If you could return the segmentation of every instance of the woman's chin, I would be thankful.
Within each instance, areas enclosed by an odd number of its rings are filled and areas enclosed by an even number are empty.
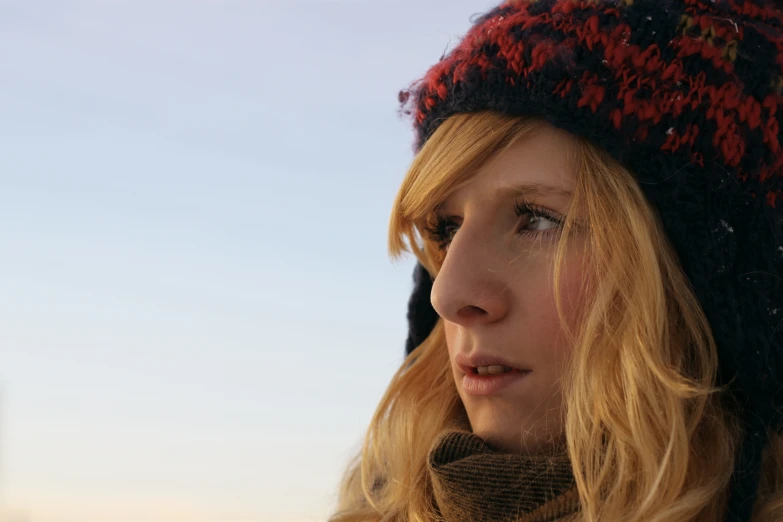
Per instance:
[[[521,435],[521,430],[511,430],[506,427],[490,426],[492,425],[473,424],[473,433],[486,441],[487,445],[493,449],[500,451],[512,453],[518,453],[522,451],[523,443],[523,439]]]
[[[521,428],[513,429],[507,426],[495,426],[478,423],[472,425],[472,430],[474,434],[485,440],[488,446],[495,450],[510,453],[538,454],[549,451],[561,442],[561,438],[554,437],[550,434],[540,435]]]

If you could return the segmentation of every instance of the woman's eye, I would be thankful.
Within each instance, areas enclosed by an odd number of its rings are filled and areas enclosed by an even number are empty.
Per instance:
[[[448,247],[459,227],[453,220],[440,216],[436,216],[433,223],[425,228],[429,239],[438,245],[441,251],[445,251]]]
[[[544,208],[525,203],[515,205],[515,213],[522,223],[517,231],[518,235],[542,235],[554,233],[558,229],[562,227],[564,220]],[[460,225],[452,219],[441,216],[434,216],[432,222],[425,228],[429,240],[437,244],[440,250],[445,252],[456,234]]]
[[[541,207],[534,206],[526,202],[515,205],[515,212],[519,218],[528,217],[524,226],[534,226],[535,230],[523,230],[518,233],[525,235],[547,234],[563,226],[564,219]],[[537,227],[541,224],[546,224],[547,221],[550,225],[542,228]]]
[[[527,221],[526,225],[532,227],[536,227],[542,224],[546,225],[547,223],[551,224],[549,226],[545,226],[542,228],[535,228],[540,231],[547,230],[557,227],[559,223],[553,219],[548,217],[533,214]]]

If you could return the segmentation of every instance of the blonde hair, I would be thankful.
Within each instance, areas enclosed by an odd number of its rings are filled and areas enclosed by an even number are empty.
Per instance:
[[[741,433],[734,405],[723,390],[714,386],[718,360],[710,327],[666,237],[655,210],[649,204],[634,177],[613,158],[584,139],[575,137],[576,182],[570,207],[584,210],[583,220],[589,233],[591,300],[574,332],[563,319],[561,302],[556,303],[562,326],[574,349],[563,383],[565,435],[581,504],[580,520],[587,522],[642,521],[646,522],[689,521],[721,522],[725,516],[728,488]],[[429,449],[441,431],[469,426],[451,371],[441,319],[427,339],[405,360],[392,379],[372,419],[359,454],[350,463],[340,487],[338,509],[329,522],[428,522],[438,520],[426,463]],[[396,196],[389,231],[390,254],[396,257],[409,250],[433,274],[437,274],[443,255],[422,233],[433,211],[451,192],[464,185],[487,160],[544,124],[541,120],[485,112],[455,115],[445,120],[417,154]],[[783,439],[771,432],[752,522],[783,521]],[[569,212],[558,242],[554,265],[555,296],[559,296],[560,275],[575,212]]]

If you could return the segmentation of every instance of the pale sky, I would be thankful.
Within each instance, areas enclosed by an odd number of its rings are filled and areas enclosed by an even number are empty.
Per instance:
[[[0,520],[24,522],[312,522],[325,520],[334,506],[337,483],[393,373],[403,360],[406,304],[411,286],[412,258],[393,264],[386,253],[386,232],[393,197],[413,154],[410,122],[397,116],[397,92],[425,72],[470,25],[470,17],[496,4],[485,0],[23,0],[0,0],[0,390]]]

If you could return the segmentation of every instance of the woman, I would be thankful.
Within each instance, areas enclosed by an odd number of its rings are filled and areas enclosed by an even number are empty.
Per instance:
[[[507,2],[480,18],[459,45],[400,97],[417,130],[416,156],[394,202],[390,231],[391,254],[412,251],[418,260],[409,308],[408,356],[388,387],[368,430],[363,449],[346,473],[334,521],[529,521],[783,521],[783,217],[783,134],[776,116],[783,100],[783,14],[774,2],[739,0],[533,0]]]

